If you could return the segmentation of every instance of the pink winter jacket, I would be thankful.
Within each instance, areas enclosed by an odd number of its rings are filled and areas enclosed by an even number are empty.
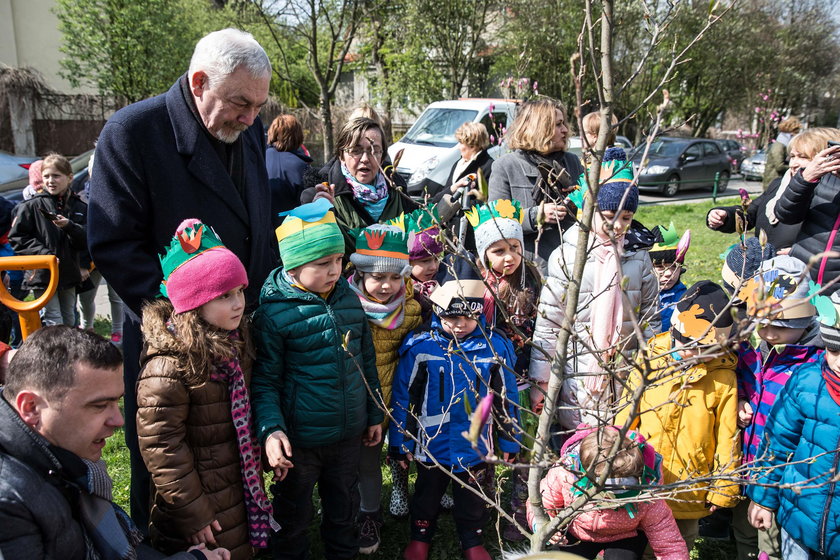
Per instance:
[[[644,501],[634,502],[636,511],[632,519],[625,508],[584,511],[578,514],[569,526],[571,535],[582,541],[606,543],[636,536],[639,529],[644,532],[658,560],[689,560],[689,555],[685,542],[680,533],[671,511],[663,499],[648,499]],[[567,505],[573,502],[572,488],[577,480],[576,475],[560,465],[555,465],[549,469],[540,486],[543,505],[549,516],[553,517]],[[533,526],[534,519],[532,505],[527,502],[527,514],[529,525]],[[584,434],[579,434],[572,438],[579,441]],[[643,443],[644,439],[637,435]],[[563,452],[568,448],[564,445]]]

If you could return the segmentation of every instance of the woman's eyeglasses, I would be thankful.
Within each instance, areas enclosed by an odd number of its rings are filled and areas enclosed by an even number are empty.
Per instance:
[[[363,155],[367,154],[369,158],[373,158],[380,159],[383,154],[383,150],[378,147],[374,147],[369,149],[363,148],[359,146],[354,147],[343,151],[355,159],[361,159]]]

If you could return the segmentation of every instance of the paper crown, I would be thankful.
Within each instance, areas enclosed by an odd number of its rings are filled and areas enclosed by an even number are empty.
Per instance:
[[[678,341],[685,343],[696,341],[703,345],[717,343],[722,343],[728,338],[734,321],[731,314],[727,308],[729,299],[721,287],[711,281],[702,280],[689,287],[682,299],[678,302],[672,318],[672,325],[671,332]]]
[[[438,256],[444,252],[444,246],[441,239],[440,220],[436,205],[420,208],[408,214],[404,213],[386,223],[395,226],[409,234],[408,244],[409,254],[409,259],[413,260],[427,258],[431,256]]]
[[[350,259],[357,268],[363,272],[390,272],[404,275],[410,272],[408,245],[409,234],[402,231],[396,226],[376,224],[365,228],[350,230],[356,241],[356,251],[350,255]]]
[[[664,262],[669,263],[676,262],[683,263],[686,254],[690,246],[691,240],[690,230],[686,230],[682,237],[679,236],[676,228],[672,221],[667,229],[661,225],[654,227],[654,234],[662,240],[657,241],[649,251],[649,255],[654,262]]]
[[[433,291],[430,297],[436,313],[441,317],[462,315],[467,316],[477,316],[483,312],[484,302],[485,284],[468,259],[453,255],[453,259],[447,268],[445,276],[440,287]]]
[[[818,293],[822,286],[809,280],[810,286],[809,294],[811,295],[819,317],[820,327],[820,334],[826,349],[830,351],[840,351],[840,291],[836,292],[829,297]]]
[[[385,223],[388,225],[393,225],[399,228],[406,233],[419,232],[435,228],[439,229],[440,219],[436,205],[423,208],[419,208],[408,214],[403,213]]]
[[[164,279],[160,287],[160,292],[163,296],[168,297],[166,285],[166,281],[177,268],[201,254],[211,249],[225,246],[212,228],[195,219],[190,219],[182,222],[172,239],[168,248],[164,254],[160,256],[160,261]]]
[[[758,273],[744,283],[738,293],[738,298],[746,303],[748,314],[754,318],[772,321],[785,321],[805,319],[804,324],[818,313],[813,303],[809,285],[805,278],[806,265],[795,258],[782,254],[764,262]]]
[[[281,260],[286,269],[293,269],[297,267],[332,254],[345,253],[345,245],[342,233],[331,210],[333,206],[327,199],[321,198],[311,203],[305,204],[286,212],[279,213],[280,216],[285,216],[285,220],[275,231],[279,246]]]
[[[523,214],[520,202],[517,200],[498,199],[485,204],[479,204],[470,209],[465,211],[465,215],[472,226],[477,229],[490,220],[499,219],[507,219],[514,220],[520,224],[523,222]]]

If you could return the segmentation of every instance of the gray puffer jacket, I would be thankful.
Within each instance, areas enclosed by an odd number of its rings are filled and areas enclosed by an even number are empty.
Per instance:
[[[586,375],[597,372],[597,359],[591,352],[591,338],[589,332],[596,276],[599,272],[591,250],[595,241],[590,237],[590,250],[581,283],[577,314],[568,347],[565,369],[566,377],[561,392],[558,413],[559,423],[566,429],[575,429],[581,422],[592,425],[609,420],[608,408],[619,394],[621,388],[617,378],[607,383],[601,392],[591,393],[585,386]],[[535,382],[547,382],[550,376],[551,360],[540,349],[553,358],[555,344],[564,319],[567,288],[572,275],[579,227],[575,225],[563,235],[563,244],[554,251],[549,258],[547,279],[542,289],[533,340],[535,346],[531,355],[530,376]],[[632,251],[626,250],[621,257],[621,271],[626,282],[624,292],[631,305],[624,305],[620,344],[621,353],[629,360],[638,346],[631,319],[631,310],[637,310],[644,337],[648,339],[661,328],[658,310],[658,284],[647,249]]]

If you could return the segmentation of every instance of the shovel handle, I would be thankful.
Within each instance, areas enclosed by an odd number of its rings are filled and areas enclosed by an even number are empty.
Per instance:
[[[41,327],[41,322],[39,312],[55,294],[58,284],[58,259],[53,255],[32,255],[30,256],[12,256],[0,258],[0,270],[25,270],[46,269],[50,271],[50,279],[45,292],[37,299],[30,301],[22,301],[14,297],[9,293],[4,284],[0,281],[0,303],[18,313],[21,327],[21,334],[23,339],[33,332]]]

